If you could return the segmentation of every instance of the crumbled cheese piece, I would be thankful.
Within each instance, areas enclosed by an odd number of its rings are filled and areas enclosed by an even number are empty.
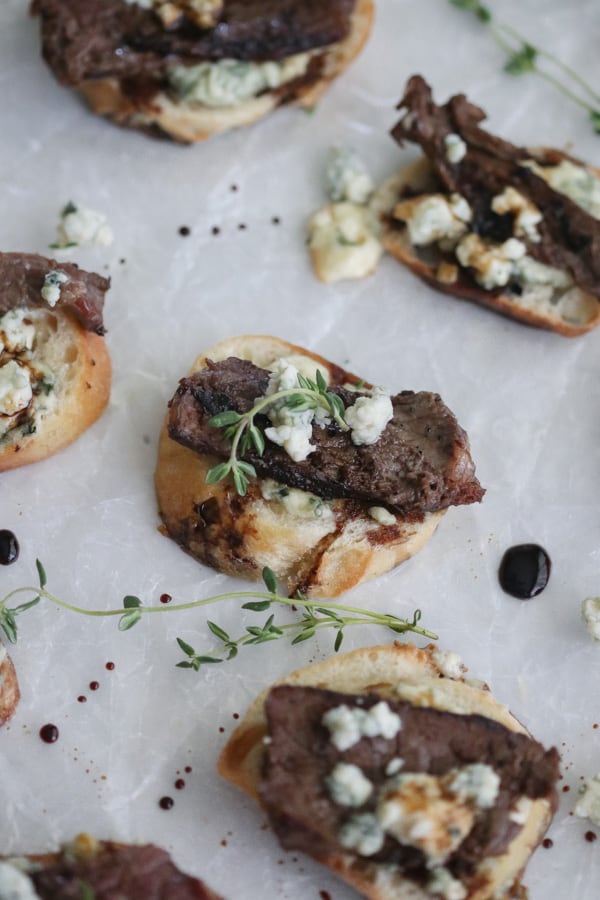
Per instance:
[[[28,369],[20,365],[16,360],[10,360],[0,367],[0,415],[10,417],[25,409],[30,403],[32,399],[32,387]]]
[[[347,849],[356,851],[359,855],[370,856],[380,851],[384,843],[385,836],[374,815],[367,813],[352,816],[341,828],[338,837],[340,844]]]
[[[332,147],[330,152],[325,174],[327,195],[331,201],[336,202],[347,201],[358,204],[366,204],[374,189],[374,184],[363,162],[353,149],[342,147]]]
[[[600,827],[600,773],[585,781],[580,790],[580,796],[575,807],[574,811],[577,816],[590,819],[592,823]]]
[[[41,292],[42,298],[47,302],[49,306],[54,307],[60,299],[61,293],[61,285],[65,284],[69,279],[65,273],[57,269],[53,269],[46,274]]]
[[[0,861],[0,896],[1,900],[37,900],[39,897],[30,878],[17,867],[6,861]]]
[[[449,198],[441,194],[431,194],[404,200],[397,204],[394,210],[394,217],[405,222],[407,227],[410,241],[414,246],[425,246],[441,240],[457,241],[467,230],[467,223],[472,219],[472,212],[465,198],[455,193]]]
[[[288,408],[283,400],[276,402],[267,410],[267,414],[273,426],[265,429],[264,433],[266,438],[284,449],[295,462],[304,461],[315,448],[310,442],[312,431],[315,409],[295,410]],[[286,360],[280,359],[273,364],[272,371],[265,396],[270,396],[282,390],[288,390],[298,387],[298,370]]]
[[[387,739],[393,739],[403,727],[400,717],[390,709],[389,705],[384,701],[380,701],[368,710],[357,708],[351,708],[344,704],[329,710],[323,716],[322,723],[330,732],[332,743],[342,752],[355,744],[363,737],[373,737],[382,736]]]
[[[165,2],[165,0],[144,0],[144,8],[154,8],[164,25],[168,28],[175,25],[183,14],[201,28],[212,28],[217,25],[223,8],[223,0],[174,0],[174,2]]]
[[[167,73],[169,83],[179,99],[188,103],[195,103],[214,108],[223,108],[235,106],[258,95],[264,91],[275,89],[290,81],[303,76],[306,72],[311,58],[311,53],[303,53],[288,57],[280,61],[254,62],[231,59],[222,59],[215,62],[205,62],[190,66],[172,66]]]
[[[397,774],[401,770],[404,765],[404,759],[398,757],[394,757],[387,765],[385,769],[385,775],[390,776]]]
[[[466,766],[460,770],[449,783],[449,788],[458,798],[473,802],[478,807],[483,809],[492,808],[497,798],[500,785],[500,778],[493,768],[486,764],[474,763]]]
[[[573,285],[573,279],[568,273],[559,269],[543,264],[529,256],[524,256],[513,263],[514,274],[524,283],[528,285],[547,285],[557,289],[567,289]]]
[[[92,209],[69,203],[62,211],[59,225],[56,245],[59,249],[76,245],[95,244],[106,246],[110,245],[114,240],[113,232],[107,224],[107,219],[105,215]]]
[[[327,788],[334,802],[342,806],[355,807],[360,807],[366,802],[373,792],[373,785],[358,766],[339,762],[326,779]]]
[[[463,900],[468,896],[468,892],[464,885],[458,880],[454,878],[448,870],[444,868],[437,868],[433,872],[427,884],[427,888],[430,893],[439,895],[445,900]]]
[[[374,444],[380,438],[388,423],[393,417],[393,408],[390,396],[382,391],[378,391],[371,396],[362,396],[357,399],[354,404],[346,409],[345,416],[346,423],[350,426],[352,442],[357,446]]]
[[[401,843],[415,847],[422,851],[431,863],[443,863],[462,842],[473,826],[475,815],[475,805],[455,796],[450,787],[451,776],[438,777],[424,773],[408,773],[399,775],[387,782],[379,797],[376,812],[376,818],[383,830]]]
[[[476,279],[484,288],[489,289],[506,285],[510,279],[513,272],[513,263],[526,255],[526,248],[523,243],[515,238],[511,238],[501,244],[496,244],[482,240],[479,236],[473,233],[469,233],[459,241],[455,251],[458,260],[462,266],[473,269]]]
[[[396,524],[397,519],[391,512],[384,507],[376,506],[369,507],[368,512],[371,518],[380,524],[386,526],[390,526]]]
[[[437,648],[433,650],[432,655],[434,661],[444,676],[454,679],[460,679],[465,669],[461,658],[458,653],[451,651],[444,651]]]
[[[357,279],[365,277],[374,271],[383,253],[383,247],[376,235],[376,228],[371,212],[365,207],[351,202],[344,202],[326,205],[313,214],[308,223],[308,245],[314,269],[319,279],[327,284],[346,279]]]
[[[587,629],[590,635],[596,640],[600,641],[600,597],[588,597],[582,602],[581,613]]]
[[[444,139],[446,159],[453,164],[459,163],[464,157],[467,151],[467,145],[458,133],[449,133]]]
[[[459,271],[457,266],[444,260],[437,266],[436,275],[437,280],[445,284],[453,284],[458,280]]]
[[[534,242],[539,242],[541,238],[536,226],[544,219],[541,211],[522,194],[513,187],[509,186],[492,199],[491,207],[494,212],[500,215],[511,213],[514,217],[514,233],[516,237],[524,237]]]
[[[522,826],[526,823],[529,817],[533,803],[533,801],[528,797],[522,796],[510,810],[509,813],[509,819],[516,824]]]
[[[35,328],[32,322],[26,320],[28,316],[28,311],[24,308],[18,308],[7,311],[0,319],[0,351],[4,349],[10,352],[17,353],[26,350],[32,350],[35,335]]]
[[[271,479],[261,479],[261,493],[264,500],[279,502],[289,515],[305,518],[332,519],[334,515],[330,505],[321,498],[311,493],[283,485]]]
[[[589,213],[595,218],[600,219],[600,178],[586,166],[578,165],[568,160],[563,160],[558,166],[541,166],[533,161],[527,163],[528,167],[547,182],[555,190],[564,194]]]

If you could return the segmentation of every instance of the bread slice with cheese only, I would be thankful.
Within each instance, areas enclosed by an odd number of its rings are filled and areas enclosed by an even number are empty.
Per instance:
[[[98,419],[108,403],[111,380],[111,362],[103,335],[102,308],[109,281],[68,263],[62,263],[33,254],[0,253],[0,472],[45,459],[73,442]]]
[[[407,141],[419,144],[424,156],[403,168],[376,191],[370,206],[381,221],[383,247],[432,287],[459,298],[473,301],[526,324],[551,330],[566,336],[581,335],[600,324],[600,171],[556,149],[517,147],[483,130],[479,124],[486,114],[459,94],[440,107],[433,102],[430,88],[420,76],[411,77],[399,106],[403,116],[391,133],[401,146]]]
[[[18,704],[20,698],[20,694],[18,682],[14,666],[4,646],[0,642],[0,726],[10,719],[14,713]]]
[[[556,805],[559,756],[555,749],[546,751],[488,690],[467,682],[456,654],[398,644],[355,650],[301,669],[275,683],[256,699],[220,754],[219,773],[260,803],[283,848],[306,851],[371,900],[423,900],[452,897],[458,900],[500,900],[518,896],[520,874],[548,828]]]
[[[166,533],[195,558],[229,575],[258,580],[264,567],[271,568],[292,594],[299,590],[308,597],[332,597],[391,569],[417,552],[433,534],[448,505],[478,501],[484,493],[475,477],[466,435],[437,395],[405,392],[393,401],[408,411],[403,425],[393,424],[404,412],[398,411],[371,446],[355,447],[336,426],[306,425],[311,443],[304,461],[296,462],[268,436],[274,433],[266,416],[258,416],[255,425],[266,432],[264,456],[246,452],[243,458],[256,466],[258,478],[250,478],[245,496],[239,495],[231,478],[207,484],[208,473],[232,450],[219,429],[207,425],[207,410],[221,411],[227,403],[237,404],[235,396],[226,397],[229,367],[240,389],[246,392],[245,410],[272,384],[275,370],[299,371],[314,380],[318,369],[331,390],[339,392],[348,406],[371,392],[358,377],[304,348],[270,336],[242,336],[222,341],[198,357],[173,398],[160,437],[155,479],[159,510]],[[385,499],[368,493],[376,479],[396,481],[400,499],[390,489]],[[429,457],[417,443],[440,457],[435,477],[425,461]],[[206,377],[213,384],[217,407],[199,382]],[[402,441],[404,430],[416,427],[420,431]],[[348,491],[343,479],[353,477],[356,489]],[[373,457],[384,448],[387,455],[384,462]],[[407,408],[421,403],[422,415]],[[406,501],[403,510],[393,505]],[[337,443],[333,450],[323,442]],[[290,440],[297,436],[292,426]]]
[[[135,3],[128,0],[105,0],[100,13],[94,0],[33,0],[32,11],[42,18],[42,53],[60,83],[78,88],[94,112],[121,124],[186,143],[204,140],[214,134],[253,123],[283,104],[295,103],[311,110],[331,83],[358,55],[369,35],[373,17],[373,0],[267,0],[208,2],[204,0],[180,0],[176,3]]]
[[[186,875],[175,865],[166,851],[157,846],[149,844],[129,844],[98,840],[87,834],[79,834],[75,839],[63,845],[59,851],[45,854],[0,857],[0,898],[38,900],[113,900],[117,897],[144,900],[220,900],[200,879]]]

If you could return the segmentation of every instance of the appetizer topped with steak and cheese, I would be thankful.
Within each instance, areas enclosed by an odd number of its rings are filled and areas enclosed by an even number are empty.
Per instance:
[[[411,77],[400,105],[402,117],[391,133],[401,147],[407,142],[419,144],[425,156],[400,171],[377,191],[370,207],[382,215],[384,247],[426,282],[441,291],[479,303],[523,322],[571,336],[586,332],[600,323],[600,171],[556,149],[518,147],[480,128],[485,113],[461,94],[454,96],[442,107],[434,103],[430,88],[421,76]]]
[[[97,420],[108,403],[111,380],[111,362],[104,340],[103,307],[105,294],[110,284],[109,280],[69,263],[61,263],[35,254],[15,253],[0,253],[0,472],[46,458],[74,441]]]
[[[479,502],[484,492],[476,478],[466,433],[436,393],[404,391],[392,397],[332,363],[300,347],[269,336],[247,336],[222,341],[197,359],[173,397],[160,440],[156,476],[159,510],[168,534],[199,560],[229,574],[258,580],[265,565],[287,582],[290,592],[300,590],[310,596],[333,597],[365,580],[386,572],[418,551],[430,537],[448,506]]]
[[[119,123],[184,142],[200,141],[214,134],[254,122],[286,102],[312,108],[331,81],[353,61],[369,35],[373,13],[373,0],[138,0],[32,0],[31,11],[41,18],[42,52],[59,83],[79,89],[94,111]]]
[[[304,668],[282,679],[256,699],[223,750],[219,764],[220,774],[259,802],[283,848],[308,853],[373,900],[508,900],[517,896],[519,878],[531,854],[542,839],[556,808],[560,758],[556,749],[545,750],[489,691],[467,683],[456,654],[398,644],[356,650]]]

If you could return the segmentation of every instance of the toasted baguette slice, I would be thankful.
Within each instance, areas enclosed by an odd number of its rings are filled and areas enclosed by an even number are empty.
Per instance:
[[[497,702],[486,687],[480,688],[467,683],[463,676],[447,676],[443,656],[431,646],[424,649],[396,643],[392,646],[380,646],[353,651],[301,669],[280,680],[275,684],[314,687],[353,695],[374,693],[386,699],[407,700],[414,705],[467,716],[481,716],[498,723],[513,732],[528,735],[527,731],[502,704]],[[461,895],[466,900],[490,900],[517,896],[519,878],[535,847],[539,844],[551,821],[555,798],[552,794],[526,805],[527,814],[505,852],[485,859],[478,864],[476,874],[470,881],[471,887]],[[270,688],[258,696],[224,748],[218,763],[219,774],[258,801],[264,762],[267,731],[265,704]],[[365,857],[340,852],[316,858],[371,900],[426,900],[440,895],[406,877],[392,866],[378,864]]]
[[[47,374],[48,388],[35,391],[30,405],[24,414],[17,416],[15,425],[0,435],[0,472],[45,459],[73,442],[98,419],[108,403],[111,380],[111,362],[104,338],[93,332],[86,330],[69,310],[39,308],[27,310],[26,321],[34,325],[35,331],[30,363],[33,369]]]
[[[58,852],[14,857],[0,857],[0,897],[36,897],[40,899],[62,897],[94,898],[94,900],[112,900],[116,897],[175,898],[179,900],[219,900],[218,896],[210,890],[198,879],[185,874],[172,862],[168,853],[160,847],[148,844],[129,844],[98,840],[85,833],[76,836],[74,840],[63,845]]]
[[[163,90],[149,99],[129,96],[118,79],[110,78],[85,81],[77,87],[94,113],[107,117],[120,125],[136,128],[152,134],[166,136],[183,143],[199,142],[219,133],[251,124],[263,118],[283,103],[294,103],[306,109],[313,108],[334,79],[346,69],[360,52],[370,34],[374,12],[373,0],[357,0],[351,21],[351,30],[346,40],[325,49],[321,73],[317,81],[306,83],[300,82],[296,88],[291,81],[289,89],[281,88],[272,90],[234,106],[216,108],[176,101]]]
[[[421,521],[404,521],[398,516],[394,524],[383,525],[370,516],[364,506],[348,500],[336,500],[321,504],[311,494],[290,490],[287,498],[269,497],[278,486],[263,479],[251,480],[246,497],[239,496],[229,480],[206,484],[206,473],[219,461],[212,456],[197,454],[169,438],[166,420],[160,436],[155,480],[159,510],[167,534],[195,558],[229,575],[258,581],[264,566],[269,567],[286,583],[291,594],[300,589],[307,597],[334,597],[367,580],[383,574],[418,552],[433,534],[444,511],[426,514]],[[218,361],[234,356],[266,368],[283,356],[313,378],[317,366],[334,384],[357,383],[357,377],[309,351],[274,337],[262,336],[244,336],[221,341],[195,360],[190,373],[206,368],[207,359]]]
[[[0,642],[0,726],[10,719],[14,713],[20,698],[20,693],[16,674],[14,666],[3,645]]]
[[[416,247],[410,241],[407,228],[391,217],[395,205],[406,190],[420,194],[435,193],[437,188],[427,161],[424,157],[403,168],[379,188],[372,200],[372,208],[382,223],[381,239],[385,249],[420,278],[434,288],[456,297],[474,302],[529,325],[554,331],[564,336],[576,336],[586,333],[600,324],[600,303],[597,298],[574,285],[566,291],[556,292],[550,297],[536,285],[532,285],[519,294],[509,290],[499,291],[486,290],[462,274],[457,262],[455,266],[430,246]],[[555,155],[559,151],[539,151]]]

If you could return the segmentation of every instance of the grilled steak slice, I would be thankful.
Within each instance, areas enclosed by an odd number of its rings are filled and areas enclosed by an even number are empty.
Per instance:
[[[482,236],[502,242],[512,235],[511,217],[496,215],[491,208],[491,199],[510,185],[538,207],[544,217],[538,226],[540,238],[538,242],[523,238],[528,254],[543,263],[571,273],[577,286],[600,299],[600,222],[565,195],[555,190],[523,163],[537,159],[535,151],[513,145],[483,130],[478,124],[486,117],[483,110],[469,102],[463,94],[454,96],[443,106],[434,104],[430,87],[421,76],[413,76],[409,81],[399,108],[404,111],[403,117],[391,132],[398,144],[410,141],[420,145],[444,191],[464,195],[473,210],[471,229]],[[466,155],[458,164],[447,159],[445,138],[450,134],[458,134],[467,145]],[[538,159],[541,164],[548,164],[547,153]]]
[[[60,853],[31,858],[33,864],[28,874],[40,900],[81,900],[88,897],[98,900],[118,900],[125,897],[129,900],[220,900],[201,881],[185,874],[176,867],[165,850],[153,845],[128,845],[109,842],[96,842],[86,836],[80,836]]]
[[[316,494],[325,499],[352,498],[370,505],[381,505],[408,518],[420,518],[424,513],[481,500],[484,492],[475,476],[466,434],[437,394],[404,391],[392,398],[394,415],[375,444],[355,447],[349,434],[333,423],[325,427],[313,426],[312,441],[316,449],[303,461],[295,463],[283,449],[267,440],[264,456],[250,450],[242,457],[254,465],[258,475]],[[265,395],[270,373],[247,361],[232,358],[209,364],[207,368],[182,380],[170,404],[169,434],[172,439],[197,452],[229,458],[230,446],[219,429],[207,425],[211,416],[230,408],[242,414],[251,410],[256,398]],[[358,394],[340,387],[332,387],[347,408],[355,402]],[[256,423],[261,430],[270,424],[265,417],[257,416]]]
[[[104,296],[110,285],[110,281],[97,274],[84,271],[74,264],[64,263],[35,254],[17,253],[0,253],[0,316],[17,307],[38,308],[47,308],[48,304],[41,294],[45,278],[51,271],[58,270],[66,275],[68,280],[60,285],[60,297],[54,306],[58,310],[70,309],[87,331],[95,332],[100,335],[104,334],[103,317]]]
[[[201,29],[186,19],[168,30],[153,11],[121,0],[105,0],[100,4],[95,0],[32,0],[32,13],[41,16],[43,55],[59,81],[68,85],[76,85],[88,79],[111,77],[126,78],[148,73],[161,73],[165,68],[179,63],[190,64],[227,58],[249,61],[275,60],[339,42],[349,34],[353,0],[225,0],[218,25],[209,29]]]
[[[393,760],[402,759],[401,773],[426,773],[438,777],[476,762],[491,767],[500,779],[497,796],[492,805],[479,808],[472,828],[444,864],[454,875],[468,875],[482,858],[503,853],[519,828],[509,814],[520,797],[545,798],[556,808],[556,783],[559,772],[559,755],[555,749],[546,751],[541,744],[481,715],[461,715],[385,698],[389,708],[401,718],[401,728],[393,738],[363,737],[342,752],[337,748],[322,720],[326,712],[342,705],[366,711],[383,699],[375,693],[357,696],[311,687],[283,685],[272,688],[266,702],[269,741],[265,745],[266,760],[259,795],[279,840],[286,849],[297,849],[319,856],[346,850],[339,844],[340,829],[354,813],[374,813],[378,792],[390,777],[385,770]],[[357,766],[373,785],[373,793],[358,807],[334,803],[325,780],[339,762]],[[430,872],[422,849],[399,842],[387,833],[382,849],[368,858],[376,862],[398,865],[417,881],[426,881]]]

